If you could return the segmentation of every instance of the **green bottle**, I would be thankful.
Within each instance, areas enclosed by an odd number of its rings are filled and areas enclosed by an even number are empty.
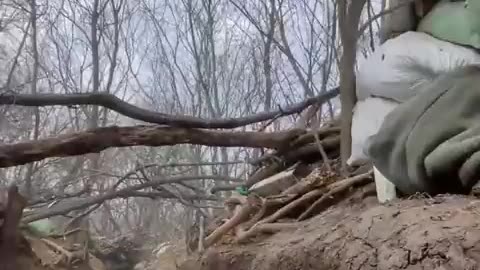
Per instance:
[[[246,188],[248,187],[242,186],[238,187],[237,186],[236,190],[240,195],[247,196],[249,193],[248,189]]]

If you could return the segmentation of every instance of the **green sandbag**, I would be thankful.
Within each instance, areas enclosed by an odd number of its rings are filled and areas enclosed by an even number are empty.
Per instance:
[[[35,221],[34,221],[30,223],[27,225],[28,229],[37,235],[46,237],[47,236],[55,232],[55,226],[51,221],[50,219],[43,219]]]
[[[384,121],[378,133],[368,138],[365,150],[377,169],[396,186],[403,193],[409,195],[419,192],[424,192],[432,194],[445,193],[468,193],[480,178],[480,67],[468,66],[453,71],[440,76],[432,82],[419,87],[417,96],[399,105],[385,117]]]
[[[442,1],[435,5],[433,9],[422,19],[418,26],[417,31],[427,33],[439,39],[461,45],[469,46],[480,49],[480,0],[472,0],[464,2],[458,2]]]

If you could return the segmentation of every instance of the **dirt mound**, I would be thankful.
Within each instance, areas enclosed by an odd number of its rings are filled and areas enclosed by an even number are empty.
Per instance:
[[[210,248],[200,259],[187,261],[180,269],[185,270],[201,269],[206,270],[251,270],[336,269],[461,269],[480,269],[480,200],[469,196],[443,195],[432,198],[416,198],[401,200],[385,205],[377,205],[375,197],[352,199],[332,207],[323,213],[307,221],[299,222],[295,232],[283,232],[259,242],[240,245],[220,245]]]

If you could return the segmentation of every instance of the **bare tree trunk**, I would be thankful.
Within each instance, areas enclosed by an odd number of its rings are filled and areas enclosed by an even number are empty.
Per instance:
[[[36,95],[37,91],[38,72],[39,62],[39,56],[37,42],[37,15],[36,0],[30,0],[30,13],[31,35],[31,41],[33,60],[33,76],[31,84],[31,93]],[[35,169],[35,163],[33,162],[28,165],[26,174],[25,179],[25,193],[27,197],[31,197],[34,193],[33,186],[33,176]],[[33,107],[34,115],[34,119],[33,140],[38,140],[39,136],[40,116],[40,112],[38,107]]]
[[[351,134],[352,112],[354,106],[356,102],[355,81],[355,75],[354,68],[356,59],[356,55],[358,34],[358,27],[362,10],[365,4],[366,0],[340,0],[338,3],[338,11],[339,27],[343,50],[340,62],[340,86],[341,112],[341,154],[342,168],[345,172],[347,168],[346,162],[351,153]]]
[[[100,90],[100,66],[99,45],[98,22],[100,14],[99,9],[99,0],[94,0],[91,13],[90,30],[90,41],[91,51],[92,67],[93,93],[98,93]],[[90,238],[89,229],[90,226],[88,218],[84,217],[78,223],[79,228],[85,230],[85,234],[81,235],[77,239],[79,243],[87,244],[88,239]],[[100,114],[99,110],[99,106],[92,106],[92,110],[88,118],[88,125],[89,129],[96,129],[99,125],[99,118]],[[98,171],[100,167],[100,153],[93,153],[89,159],[90,162],[88,166],[93,171]],[[89,187],[95,184],[99,178],[97,174],[87,178],[84,184]]]
[[[99,8],[99,0],[94,0],[91,16],[90,28],[91,32],[90,31],[92,65],[92,69],[93,87],[92,92],[97,94],[100,90],[100,68],[99,49],[98,30]],[[99,126],[99,106],[94,105],[96,106],[92,106],[92,110],[88,118],[88,129],[94,129]],[[93,171],[97,171],[100,166],[100,154],[91,154],[90,162],[90,166]],[[96,179],[88,179],[86,184],[91,185]]]
[[[270,0],[270,12],[266,11],[268,18],[268,22],[269,26],[266,39],[264,43],[263,67],[265,78],[265,111],[270,111],[271,107],[272,99],[273,84],[272,75],[271,68],[272,70],[271,55],[272,47],[275,31],[276,19],[275,21],[276,15],[275,0]]]

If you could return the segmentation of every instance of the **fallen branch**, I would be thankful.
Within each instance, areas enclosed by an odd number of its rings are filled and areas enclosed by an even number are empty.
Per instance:
[[[275,111],[269,111],[238,118],[216,119],[204,119],[190,116],[172,115],[156,112],[140,108],[121,100],[114,95],[106,93],[55,94],[19,94],[9,91],[0,95],[0,105],[10,105],[35,107],[60,105],[69,107],[77,105],[93,105],[102,106],[117,112],[128,117],[146,122],[175,127],[194,128],[234,128],[265,121],[282,116],[286,116],[301,112],[307,107],[314,104],[321,104],[335,97],[340,93],[338,87],[327,92],[292,105],[281,108]]]
[[[257,222],[261,220],[267,211],[267,210],[270,205],[265,198],[260,198],[260,208],[255,214],[252,218],[243,224],[239,226],[238,227],[242,230],[247,230],[254,226]]]
[[[297,151],[303,151],[298,149],[301,147],[308,147],[309,152],[313,143],[317,143],[315,138],[316,134],[320,140],[321,147],[325,149],[331,149],[339,146],[339,136],[340,132],[338,127],[325,127],[316,132],[309,131],[299,136],[294,141],[290,143],[291,147],[282,149],[283,151],[275,151],[271,153],[264,155],[257,159],[248,162],[253,165],[259,165],[267,161],[272,160],[280,159],[281,160],[280,156],[291,155],[295,155],[295,150],[291,149],[297,149]],[[291,152],[289,155],[289,151]],[[337,136],[330,136],[335,135]],[[318,145],[317,150],[318,152]]]
[[[312,200],[322,195],[323,191],[319,189],[316,189],[306,193],[299,198],[287,204],[275,212],[275,213],[260,221],[256,224],[263,224],[270,223],[274,222],[280,218],[284,217],[286,215],[290,212],[295,208]]]
[[[284,164],[288,165],[297,162],[313,155],[321,157],[319,154],[319,145],[313,141],[315,140],[312,134],[312,143],[308,143],[304,145],[294,145],[288,148],[281,149],[280,151],[276,151],[272,153],[267,154],[249,163],[253,165],[258,165],[264,162],[271,160],[275,163],[278,163],[277,160],[282,160]],[[340,143],[340,136],[332,136],[322,139],[320,142],[321,147],[327,152],[338,151]]]
[[[224,176],[211,175],[199,176],[193,176],[177,176],[155,180],[134,185],[118,190],[111,190],[95,197],[90,197],[82,199],[79,201],[59,204],[51,208],[37,211],[23,218],[22,222],[27,223],[54,216],[66,214],[72,211],[83,209],[103,202],[117,198],[124,198],[136,194],[132,192],[146,188],[158,186],[160,185],[176,183],[184,181],[191,181],[205,179],[220,180],[224,179]]]
[[[148,146],[161,146],[183,144],[194,144],[210,146],[231,147],[276,148],[283,146],[288,141],[303,133],[301,130],[292,130],[281,132],[264,133],[260,132],[237,132],[219,131],[152,126],[144,126],[122,127],[113,126],[76,133],[62,135],[51,138],[14,144],[0,145],[0,168],[20,165],[52,157],[60,157],[81,155],[91,153],[97,153],[111,147]]]
[[[303,220],[307,218],[315,211],[321,211],[320,206],[321,205],[329,200],[335,197],[334,196],[339,194],[347,190],[351,187],[358,185],[366,184],[373,181],[372,176],[372,171],[339,181],[332,184],[328,187],[329,191],[312,204],[306,211],[299,216],[297,220],[299,221]],[[328,207],[327,203],[323,208]]]
[[[53,241],[45,238],[42,238],[41,241],[45,243],[48,246],[56,251],[61,254],[61,256],[58,262],[54,263],[57,264],[65,259],[65,263],[68,267],[73,262],[74,258],[74,254]]]
[[[148,198],[153,200],[160,199],[180,199],[175,195],[170,192],[161,191],[157,192],[147,192],[137,191],[133,191],[121,195],[120,198],[124,198],[139,197]],[[219,199],[218,197],[201,194],[181,194],[182,199],[188,201],[195,201],[199,200],[204,201],[218,201]]]
[[[229,231],[247,220],[252,212],[256,209],[256,205],[251,200],[247,200],[247,202],[243,204],[236,206],[233,216],[219,227],[213,231],[210,235],[206,237],[204,243],[206,249],[211,246],[220,240],[222,236],[229,232]]]
[[[224,201],[224,207],[226,210],[228,214],[229,219],[230,218],[234,216],[236,207],[244,204],[247,203],[247,198],[243,196],[235,195],[232,196]]]
[[[331,172],[333,171],[331,165],[331,160],[329,159],[327,154],[322,144],[318,135],[318,134],[315,133],[314,135],[315,139],[315,142],[318,148],[318,150],[322,157],[323,161],[323,162],[327,168],[328,171]]]
[[[284,159],[288,161],[297,161],[303,157],[308,156],[314,154],[318,154],[318,145],[314,143],[310,143],[300,147],[294,149],[294,150],[284,153]],[[324,150],[327,151],[334,149],[336,150],[340,144],[340,139],[339,135],[334,137],[326,138],[321,141],[321,144]]]
[[[259,224],[255,225],[247,231],[242,231],[238,232],[235,241],[238,243],[242,243],[246,242],[247,239],[261,233],[276,233],[281,231],[290,230],[294,230],[299,227],[297,223],[268,223],[266,224]]]
[[[52,233],[47,236],[50,238],[64,238],[72,234],[80,232],[87,232],[83,229],[77,228],[70,230],[63,233]]]
[[[294,185],[285,190],[281,193],[282,195],[299,196],[306,193],[311,190],[315,188],[319,183],[321,179],[319,177],[315,177],[316,175],[316,171],[315,171],[310,174],[310,177],[308,176],[299,181]]]
[[[340,127],[336,127],[336,126],[332,127],[326,126],[328,127],[322,127],[315,131],[314,130],[310,130],[304,134],[300,136],[294,141],[293,140],[292,145],[296,146],[303,145],[305,144],[314,142],[315,136],[318,136],[320,140],[321,139],[341,134],[340,133]]]
[[[281,195],[270,196],[267,198],[265,203],[267,206],[267,208],[270,207],[281,205],[283,205],[293,200],[297,197],[298,194],[279,194]]]

